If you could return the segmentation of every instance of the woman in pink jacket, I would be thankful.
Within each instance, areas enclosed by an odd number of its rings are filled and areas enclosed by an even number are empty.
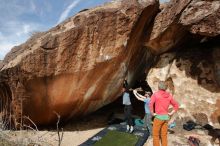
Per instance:
[[[153,128],[153,146],[160,146],[160,134],[161,136],[162,146],[167,146],[167,136],[168,124],[168,120],[169,120],[171,115],[172,115],[178,110],[179,106],[177,102],[176,102],[171,94],[166,91],[167,87],[167,85],[165,82],[161,81],[160,81],[158,85],[158,87],[159,91],[155,92],[151,97],[150,104],[150,110],[152,114],[155,118],[154,117]],[[169,105],[172,105],[174,109],[169,113],[168,111]]]

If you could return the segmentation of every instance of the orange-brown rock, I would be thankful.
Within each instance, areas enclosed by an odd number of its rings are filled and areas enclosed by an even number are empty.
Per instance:
[[[186,40],[191,41],[189,38],[190,34],[193,35],[203,37],[214,37],[220,34],[220,1],[190,0],[172,0],[167,4],[165,5],[161,12],[157,15],[153,24],[152,31],[146,31],[146,39],[144,43],[147,47],[151,49],[155,54],[159,54],[171,49],[175,47],[179,47],[181,44],[186,42]]]
[[[158,54],[164,52],[168,50],[179,43],[183,38],[186,34],[187,32],[178,22],[182,12],[187,6],[191,1],[192,0],[171,0],[170,2],[165,5],[164,6],[161,12],[157,15],[153,24],[153,27],[151,31],[148,30],[146,33],[147,36],[145,42],[145,46],[152,50],[155,54]]]
[[[198,34],[202,36],[214,37],[220,34],[220,1],[218,0],[209,1],[205,0],[193,0],[185,9],[182,13],[179,22],[180,20],[181,25],[182,25],[186,28],[192,33],[194,34]]]
[[[131,83],[137,72],[141,71],[143,66],[138,65],[147,59],[142,56],[146,56],[147,52],[141,45],[141,40],[144,27],[148,26],[156,14],[159,7],[158,1],[154,0],[123,0],[109,3],[103,6],[81,12],[72,17],[48,31],[43,33],[37,33],[25,43],[12,49],[12,51],[8,54],[4,60],[5,64],[0,73],[0,84],[5,87],[0,89],[0,93],[4,99],[9,99],[11,102],[11,108],[13,112],[15,123],[20,123],[20,119],[23,115],[28,116],[37,124],[48,124],[57,120],[57,116],[53,112],[57,112],[64,120],[69,118],[87,114],[115,100],[121,92],[122,83],[128,71],[128,79]]]
[[[4,61],[0,60],[0,70],[3,66],[3,62]]]

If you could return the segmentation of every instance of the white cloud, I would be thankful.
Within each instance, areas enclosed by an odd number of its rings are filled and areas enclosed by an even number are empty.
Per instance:
[[[76,0],[74,1],[64,10],[59,18],[58,22],[56,23],[58,24],[64,20],[68,17],[68,15],[72,9],[76,6],[77,6],[78,3],[82,1],[83,0]]]
[[[5,56],[10,50],[12,47],[17,45],[19,44],[16,44],[8,42],[9,43],[5,42],[4,44],[0,44],[0,60],[3,60]]]
[[[2,60],[6,54],[10,51],[13,46],[19,45],[27,40],[30,36],[31,32],[35,31],[40,30],[41,26],[41,25],[34,23],[27,23],[16,21],[10,21],[12,22],[8,22],[8,26],[9,25],[7,29],[10,33],[6,33],[0,32],[0,60]]]
[[[6,54],[7,53],[8,53],[13,46],[19,45],[27,40],[30,36],[31,32],[45,30],[47,23],[42,23],[42,19],[39,15],[44,12],[45,9],[47,13],[51,8],[52,8],[50,3],[45,1],[41,2],[34,0],[28,0],[30,1],[22,0],[18,0],[20,1],[14,0],[9,1],[7,0],[0,0],[1,2],[0,6],[0,10],[2,10],[0,14],[0,60],[2,60]]]
[[[30,34],[31,31],[32,33],[33,29],[30,28],[32,27],[28,24],[24,24],[21,28],[21,29],[16,32],[16,35],[20,37],[20,36]]]

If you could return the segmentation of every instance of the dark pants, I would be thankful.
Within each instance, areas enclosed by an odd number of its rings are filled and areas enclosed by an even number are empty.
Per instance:
[[[127,125],[131,126],[135,125],[133,124],[132,115],[132,106],[130,105],[125,105],[124,110],[125,118],[125,122],[126,120]]]

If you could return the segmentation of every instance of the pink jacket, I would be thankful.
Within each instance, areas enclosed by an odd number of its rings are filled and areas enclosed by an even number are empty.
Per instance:
[[[150,104],[148,105],[150,105],[150,109],[151,113],[154,113],[154,103],[155,105],[155,113],[159,115],[167,115],[168,113],[168,109],[169,105],[172,105],[173,106],[175,111],[177,111],[179,107],[178,103],[176,102],[171,94],[163,90],[160,90],[156,92],[151,96]]]

